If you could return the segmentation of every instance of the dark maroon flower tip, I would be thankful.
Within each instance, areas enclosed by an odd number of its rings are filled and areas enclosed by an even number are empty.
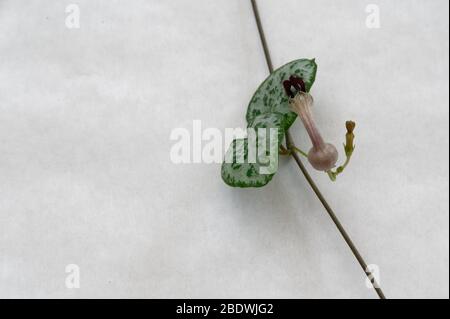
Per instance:
[[[287,80],[283,81],[283,85],[286,95],[292,98],[299,92],[306,92],[306,89],[304,81],[299,77],[294,75],[291,75],[289,79],[290,80]],[[293,88],[294,90],[291,89]]]

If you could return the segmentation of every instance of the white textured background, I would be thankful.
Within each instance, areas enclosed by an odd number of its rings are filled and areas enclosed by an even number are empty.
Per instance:
[[[0,297],[209,297],[374,298],[376,293],[366,288],[361,269],[292,161],[283,160],[273,181],[266,188],[242,190],[229,188],[220,179],[220,164],[173,165],[169,158],[171,130],[176,127],[191,128],[193,119],[201,119],[204,127],[243,127],[246,104],[267,71],[249,0],[112,1],[108,0],[75,1],[81,8],[81,29],[70,30],[65,27],[67,1],[0,0]],[[316,117],[325,137],[339,146],[343,140],[345,119],[357,120],[357,147],[353,162],[338,182],[332,184],[324,174],[312,174],[368,262],[380,265],[381,283],[388,297],[449,297],[449,185],[448,0],[402,1],[260,0],[260,10],[275,66],[303,57],[316,57],[320,69],[312,92],[316,100]],[[81,267],[81,289],[65,288],[65,265],[75,263]],[[372,2],[381,7],[381,29],[366,29],[366,5]],[[298,122],[292,130],[299,145],[310,145]]]

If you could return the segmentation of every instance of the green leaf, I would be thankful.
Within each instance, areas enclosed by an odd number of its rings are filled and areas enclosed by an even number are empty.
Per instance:
[[[278,128],[278,143],[282,142],[285,133],[294,122],[297,116],[295,113],[290,111],[289,107],[288,98],[285,93],[282,82],[286,80],[292,75],[296,75],[302,78],[305,84],[306,90],[309,91],[315,81],[317,66],[314,59],[300,59],[288,63],[274,71],[259,87],[254,94],[248,106],[246,117],[248,128]],[[222,178],[226,184],[235,187],[260,187],[265,185],[273,178],[274,174],[259,174],[259,163],[238,163],[234,161],[231,163],[222,163]],[[233,141],[226,155],[234,159],[238,156],[248,157],[248,139],[239,139]],[[243,143],[245,147],[239,147],[235,148],[239,143]]]
[[[255,117],[249,125],[248,128],[252,128],[256,130],[263,128],[268,128],[266,129],[274,128],[278,129],[278,144],[283,140],[285,131],[283,128],[284,124],[286,121],[286,115],[284,114],[273,112],[275,113],[268,113],[259,115]]]
[[[222,178],[226,184],[235,187],[260,187],[266,185],[272,178],[274,174],[259,174],[260,164],[258,163],[248,163],[248,138],[243,139],[234,139],[228,150],[225,158],[232,158],[234,162],[230,163],[223,162],[221,172]],[[245,163],[240,163],[236,160],[240,157],[245,159]],[[241,143],[242,147],[239,147],[239,143]]]
[[[309,91],[315,81],[317,66],[314,59],[300,59],[288,63],[273,72],[259,87],[254,94],[248,106],[246,117],[249,127],[256,117],[264,114],[279,113],[286,116],[282,124],[282,129],[287,130],[293,123],[297,116],[294,112],[290,111],[289,107],[288,98],[285,93],[282,82],[288,79],[292,75],[296,75],[302,78],[305,84],[306,90]]]

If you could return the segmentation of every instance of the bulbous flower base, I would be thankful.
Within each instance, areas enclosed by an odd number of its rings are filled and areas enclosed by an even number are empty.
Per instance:
[[[334,145],[328,143],[324,143],[321,148],[312,147],[308,154],[308,160],[313,167],[317,170],[323,171],[327,171],[335,167],[336,163],[338,159],[338,152]]]

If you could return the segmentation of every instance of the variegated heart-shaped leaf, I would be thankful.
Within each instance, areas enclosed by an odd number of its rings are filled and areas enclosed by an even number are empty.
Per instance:
[[[282,142],[285,133],[296,119],[297,115],[289,109],[288,98],[284,92],[283,81],[287,80],[291,75],[295,75],[299,77],[304,81],[306,90],[309,91],[315,81],[317,66],[314,59],[300,59],[288,63],[273,72],[266,79],[259,87],[254,94],[248,106],[246,117],[248,128],[274,128],[278,129],[278,143]],[[265,185],[273,178],[274,174],[261,174],[260,169],[261,165],[258,163],[241,163],[224,161],[221,171],[222,177],[226,184],[235,187],[260,187]],[[226,155],[234,157],[243,155],[248,157],[248,139],[241,139],[239,140],[234,140]],[[243,147],[235,147],[242,143],[247,146]],[[244,152],[244,154],[239,154],[239,152]]]

